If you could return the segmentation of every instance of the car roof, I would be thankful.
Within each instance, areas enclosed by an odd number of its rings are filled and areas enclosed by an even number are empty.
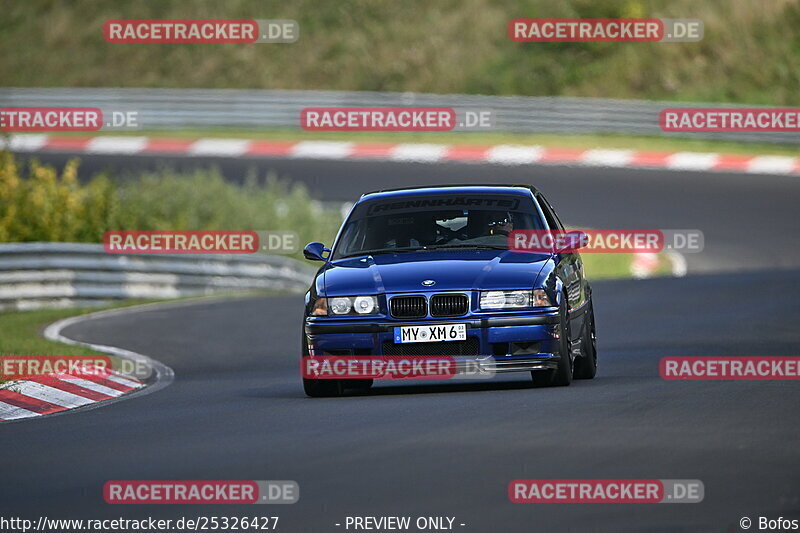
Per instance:
[[[491,184],[463,184],[459,185],[435,185],[405,188],[385,189],[369,192],[362,195],[358,202],[376,199],[401,197],[407,196],[462,193],[473,194],[509,194],[529,196],[538,192],[534,187],[529,185]]]

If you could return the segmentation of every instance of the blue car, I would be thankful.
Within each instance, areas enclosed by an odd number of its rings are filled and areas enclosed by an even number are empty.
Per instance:
[[[363,194],[348,215],[330,249],[315,241],[304,248],[305,259],[323,262],[306,294],[302,354],[304,363],[321,356],[348,358],[396,356],[454,356],[474,362],[491,373],[530,372],[535,386],[567,386],[575,379],[593,379],[597,364],[595,325],[591,294],[580,255],[568,247],[528,251],[511,248],[509,237],[514,230],[566,231],[542,193],[526,185],[465,185],[386,190]],[[372,379],[320,379],[304,373],[304,392],[311,397],[342,395],[347,389],[362,389],[372,387]]]

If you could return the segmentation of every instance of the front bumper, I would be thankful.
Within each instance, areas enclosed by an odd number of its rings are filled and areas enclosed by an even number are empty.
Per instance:
[[[384,317],[370,320],[362,318],[350,319],[323,317],[306,317],[304,329],[310,353],[306,355],[363,356],[406,355],[410,357],[425,355],[457,355],[462,359],[473,360],[483,368],[494,373],[555,369],[559,360],[558,324],[559,320],[557,310],[526,315],[509,313],[478,316],[474,314],[456,318],[431,318],[404,321],[388,319]],[[407,343],[402,345],[394,342],[394,328],[400,326],[434,325],[467,324],[467,341],[446,341],[434,343],[425,343],[424,349]],[[469,348],[467,353],[454,353],[455,342],[465,343]]]

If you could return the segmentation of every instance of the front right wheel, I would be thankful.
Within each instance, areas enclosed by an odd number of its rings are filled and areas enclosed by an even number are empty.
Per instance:
[[[342,380],[330,379],[311,379],[303,378],[303,386],[305,394],[310,397],[333,397],[342,395],[344,391]]]
[[[343,394],[344,388],[342,380],[330,379],[310,379],[303,377],[303,388],[306,395],[313,398],[339,396]],[[302,352],[301,359],[305,364],[305,359],[309,353],[307,338],[303,329],[301,348]]]
[[[581,350],[582,356],[575,361],[575,370],[574,377],[577,379],[593,379],[597,371],[597,359],[596,336],[594,313],[591,302],[587,311],[587,317],[581,341]]]
[[[570,341],[569,320],[567,310],[566,296],[565,295],[559,307],[559,354],[560,358],[556,369],[544,371],[531,371],[534,386],[568,386],[572,382],[573,374],[573,361],[571,356]]]

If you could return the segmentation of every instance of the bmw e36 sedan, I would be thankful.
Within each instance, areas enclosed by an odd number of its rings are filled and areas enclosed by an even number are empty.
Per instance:
[[[568,386],[574,379],[591,379],[596,375],[597,353],[591,288],[586,279],[580,255],[569,247],[530,251],[514,249],[508,236],[519,230],[566,231],[551,205],[538,190],[527,185],[469,185],[461,186],[439,186],[379,191],[362,195],[348,215],[330,249],[317,242],[305,246],[304,257],[322,263],[305,298],[302,358],[336,356],[345,358],[428,355],[465,357],[496,373],[530,372],[535,386]],[[347,389],[370,388],[373,379],[321,379],[303,375],[305,393],[313,397],[341,395]]]

